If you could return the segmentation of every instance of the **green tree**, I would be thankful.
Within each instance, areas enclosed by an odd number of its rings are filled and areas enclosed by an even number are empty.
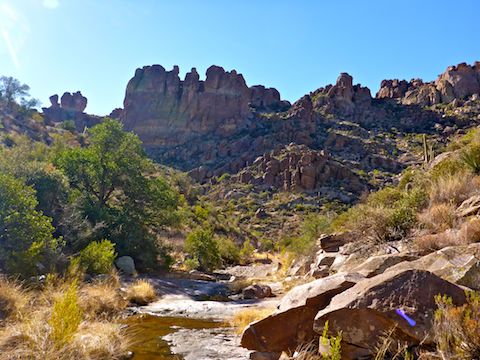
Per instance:
[[[198,229],[187,236],[185,243],[185,250],[192,256],[194,260],[198,261],[199,269],[207,271],[213,270],[213,269],[221,264],[221,257],[218,242],[214,239],[212,231],[209,229]]]
[[[4,100],[6,104],[8,109],[12,109],[13,105],[17,103],[28,108],[35,107],[38,103],[38,101],[34,99],[31,99],[29,94],[30,88],[28,85],[20,83],[20,81],[12,77],[2,76],[0,79],[0,99]]]
[[[19,273],[25,276],[33,274],[40,270],[47,270],[37,268],[40,264],[45,268],[50,264],[59,242],[52,236],[53,228],[50,219],[46,217],[36,209],[38,203],[33,189],[25,185],[19,180],[4,174],[0,174],[0,267],[11,273]]]
[[[70,186],[79,192],[83,203],[82,210],[93,225],[104,224],[104,230],[101,236],[115,241],[118,254],[134,256],[140,266],[152,266],[160,250],[156,234],[164,225],[175,225],[178,220],[177,211],[179,196],[163,178],[152,176],[155,169],[152,162],[146,157],[138,137],[132,133],[125,132],[118,120],[107,119],[89,131],[89,143],[86,147],[62,150],[55,163],[64,171],[70,181]]]

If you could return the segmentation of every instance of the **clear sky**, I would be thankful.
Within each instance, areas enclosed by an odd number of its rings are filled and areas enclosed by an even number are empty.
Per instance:
[[[87,112],[103,115],[122,105],[125,87],[137,67],[158,63],[170,70],[174,64],[180,65],[181,75],[195,66],[204,79],[205,70],[212,64],[221,65],[227,70],[235,69],[244,75],[248,85],[261,84],[277,88],[284,99],[295,101],[304,94],[334,81],[340,72],[349,72],[354,78],[354,83],[366,84],[375,94],[382,79],[396,77],[409,79],[415,77],[432,80],[449,65],[480,60],[480,0],[336,0],[326,1],[316,0],[104,0],[0,0],[0,74],[13,76],[30,85],[32,94],[45,105],[49,104],[48,97],[53,94],[81,90],[88,99]]]

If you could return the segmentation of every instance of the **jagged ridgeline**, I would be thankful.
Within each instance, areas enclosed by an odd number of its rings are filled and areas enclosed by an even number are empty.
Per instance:
[[[292,104],[282,100],[277,90],[260,86],[248,87],[242,75],[233,70],[229,72],[218,66],[208,68],[204,82],[194,68],[181,81],[178,66],[168,72],[161,65],[147,66],[137,70],[127,86],[123,109],[116,109],[111,115],[123,121],[127,130],[131,130],[138,134],[150,155],[158,161],[189,171],[199,182],[227,173],[237,173],[254,162],[256,158],[272,151],[278,152],[291,142],[317,150],[324,149],[337,160],[349,162],[359,169],[367,172],[376,169],[389,172],[396,172],[404,167],[407,160],[401,157],[407,152],[385,139],[375,138],[379,132],[428,133],[437,134],[455,130],[455,126],[465,126],[456,118],[439,110],[444,103],[456,105],[469,98],[478,99],[479,87],[480,63],[473,65],[462,64],[450,67],[433,82],[394,80],[384,80],[375,98],[368,88],[353,84],[352,76],[341,73],[336,83],[314,91]],[[312,170],[305,163],[293,177],[312,177]],[[263,173],[268,178],[276,171]]]

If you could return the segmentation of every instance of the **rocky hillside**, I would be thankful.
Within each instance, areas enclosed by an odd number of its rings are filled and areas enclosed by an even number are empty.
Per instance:
[[[435,82],[384,80],[376,97],[372,97],[368,88],[353,84],[352,76],[341,73],[335,84],[320,88],[303,97],[292,105],[282,100],[277,90],[260,86],[248,87],[242,75],[233,70],[229,72],[218,66],[208,68],[204,82],[194,68],[181,81],[178,66],[169,72],[159,65],[147,66],[137,70],[127,86],[123,109],[116,109],[112,115],[121,119],[128,130],[132,130],[140,136],[148,152],[158,161],[188,171],[198,180],[202,182],[225,173],[236,173],[253,163],[256,158],[272,151],[278,151],[291,143],[303,145],[315,150],[325,150],[338,161],[366,172],[377,170],[396,173],[412,160],[411,153],[397,142],[378,138],[393,131],[398,138],[413,133],[443,134],[445,130],[454,132],[456,126],[465,127],[454,115],[427,106],[451,103],[455,106],[463,106],[463,100],[477,101],[479,91],[479,64],[472,66],[464,64],[449,68]]]

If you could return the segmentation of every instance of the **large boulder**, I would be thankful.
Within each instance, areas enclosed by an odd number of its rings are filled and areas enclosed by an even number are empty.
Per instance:
[[[339,252],[340,247],[353,240],[352,234],[348,233],[335,233],[331,234],[323,234],[318,240],[321,249],[325,252]]]
[[[398,253],[396,254],[390,254],[373,256],[364,261],[363,263],[352,269],[352,272],[358,273],[368,278],[378,275],[384,272],[393,266],[402,262],[407,261],[411,261],[416,260],[418,256],[407,254]]]
[[[133,275],[136,274],[136,270],[134,261],[132,257],[128,256],[121,256],[115,260],[115,264],[118,269],[125,274],[129,275]]]
[[[463,289],[427,271],[417,270],[407,270],[398,272],[391,271],[360,282],[332,299],[330,305],[320,311],[315,318],[313,326],[315,331],[321,335],[327,321],[329,328],[333,333],[342,332],[342,341],[346,346],[342,359],[353,359],[367,355],[373,351],[375,346],[384,334],[395,328],[395,337],[412,345],[422,342],[430,343],[432,339],[431,328],[436,307],[435,296],[439,294],[451,296],[454,304],[461,305],[467,300]]]
[[[364,278],[355,274],[337,274],[326,278],[317,280],[307,284],[296,287],[286,294],[280,303],[275,313],[259,321],[252,323],[244,330],[241,341],[242,346],[248,349],[264,352],[280,352],[288,350],[295,350],[299,345],[310,341],[315,338],[316,334],[313,330],[313,320],[318,311],[322,309],[328,305],[333,297],[351,287]]]
[[[244,299],[261,299],[274,296],[270,287],[271,286],[265,285],[254,284],[249,286],[242,290],[242,295]]]
[[[391,267],[388,271],[398,272],[411,269],[426,270],[444,279],[470,288],[476,290],[480,290],[480,243],[474,243],[468,245],[447,247],[424,256],[414,261],[405,261]]]

